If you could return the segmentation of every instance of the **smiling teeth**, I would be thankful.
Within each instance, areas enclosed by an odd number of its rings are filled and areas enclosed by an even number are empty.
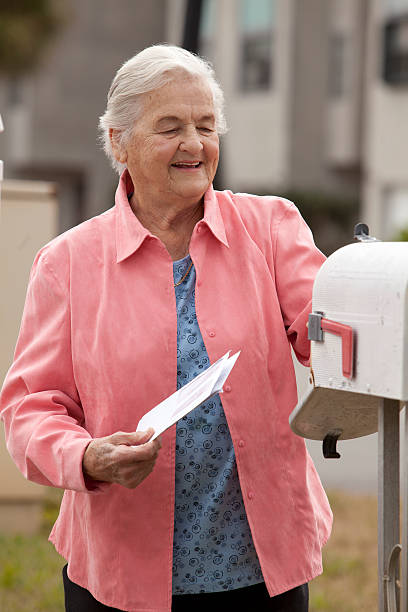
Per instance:
[[[190,167],[198,167],[200,163],[201,162],[177,162],[172,165],[179,167],[189,166]]]

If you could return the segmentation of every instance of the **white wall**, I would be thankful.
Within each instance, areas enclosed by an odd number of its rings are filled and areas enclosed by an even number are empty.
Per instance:
[[[392,238],[387,233],[387,227],[393,226],[386,217],[392,213],[387,207],[388,193],[393,190],[408,191],[408,87],[390,86],[383,82],[381,76],[382,36],[382,28],[384,16],[384,8],[382,0],[373,0],[370,2],[367,50],[366,94],[364,120],[364,143],[363,216],[370,226],[371,233],[382,239]]]
[[[235,0],[216,0],[216,23],[214,35],[211,45],[211,58],[214,62],[217,77],[225,93],[227,121],[230,129],[227,135],[223,137],[222,159],[224,184],[235,191],[257,189],[264,185],[275,185],[285,187],[289,172],[289,127],[291,107],[290,102],[292,72],[291,68],[293,48],[292,32],[293,22],[294,0],[276,0],[276,30],[274,34],[273,53],[273,84],[269,92],[242,93],[238,88],[240,64],[240,37],[238,19],[239,2]],[[174,44],[180,44],[182,36],[185,0],[167,0],[167,33],[168,41]]]
[[[332,164],[343,166],[355,165],[359,162],[361,153],[361,116],[360,112],[362,100],[363,52],[364,28],[365,11],[363,2],[354,0],[331,0],[329,18],[329,39],[335,35],[341,36],[344,42],[343,71],[342,79],[343,91],[339,96],[328,98],[326,121],[326,150],[327,160]],[[333,70],[333,65],[328,67]]]
[[[52,184],[26,181],[4,181],[2,190],[0,236],[0,339],[0,386],[12,361],[19,329],[25,298],[29,272],[36,253],[41,247],[57,234],[57,205],[55,189]],[[17,529],[21,531],[33,530],[37,527],[40,515],[38,503],[44,497],[44,488],[25,480],[12,461],[6,448],[3,429],[0,424],[0,531]]]

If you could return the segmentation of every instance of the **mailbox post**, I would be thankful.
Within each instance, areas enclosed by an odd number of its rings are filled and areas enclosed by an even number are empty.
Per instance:
[[[408,400],[408,243],[388,243],[369,238],[368,231],[359,237],[360,242],[341,248],[328,258],[317,275],[313,289],[312,312],[309,316],[309,338],[311,342],[311,366],[308,389],[290,416],[290,424],[294,432],[303,437],[323,441],[323,455],[328,458],[339,457],[336,446],[338,440],[361,437],[378,431],[378,570],[379,612],[408,612],[408,419],[406,415],[403,433],[405,437],[403,469],[403,512],[402,533],[400,538],[400,410]],[[402,550],[401,578],[398,570]]]
[[[402,545],[401,582],[402,586],[401,597],[401,611],[408,610],[408,450],[407,446],[408,442],[408,425],[407,404],[404,411],[404,429],[403,433],[404,437],[402,476],[403,476],[403,487],[402,506],[404,514],[403,513],[402,530]]]
[[[379,612],[397,612],[399,608],[399,595],[397,587],[397,582],[399,578],[399,558],[401,550],[400,541],[400,508],[399,463],[400,459],[399,448],[399,414],[400,406],[399,401],[382,398],[379,402],[378,415],[378,578]],[[405,605],[401,610],[407,610]]]

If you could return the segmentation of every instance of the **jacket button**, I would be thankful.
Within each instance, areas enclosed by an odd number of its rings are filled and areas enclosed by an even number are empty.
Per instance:
[[[226,385],[224,388],[224,391],[228,393],[231,392],[231,387],[230,385]]]
[[[208,334],[210,337],[215,337],[216,333],[215,335],[215,331],[209,331]]]
[[[241,448],[245,446],[245,441],[241,439],[239,442],[239,447],[241,447]]]
[[[254,498],[254,493],[251,491],[249,491],[248,494],[248,499],[251,500]]]

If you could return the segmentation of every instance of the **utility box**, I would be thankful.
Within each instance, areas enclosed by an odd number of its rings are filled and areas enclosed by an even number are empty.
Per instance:
[[[5,180],[2,184],[2,195],[0,213],[0,285],[1,289],[0,310],[0,387],[12,360],[20,325],[30,271],[35,255],[39,249],[56,235],[58,209],[55,186],[51,183],[32,181]],[[17,469],[8,453],[5,442],[2,423],[0,423],[0,532],[18,531],[22,532],[33,531],[38,527],[41,515],[41,505],[44,498],[45,487],[27,481]]]
[[[312,439],[323,440],[329,431],[338,430],[340,439],[356,438],[377,431],[378,398],[387,398],[405,402],[408,397],[408,243],[365,241],[343,247],[330,256],[319,271],[314,284],[312,306],[312,312],[309,317],[309,337],[311,341],[311,368],[308,390],[291,415],[290,424],[296,434]]]

